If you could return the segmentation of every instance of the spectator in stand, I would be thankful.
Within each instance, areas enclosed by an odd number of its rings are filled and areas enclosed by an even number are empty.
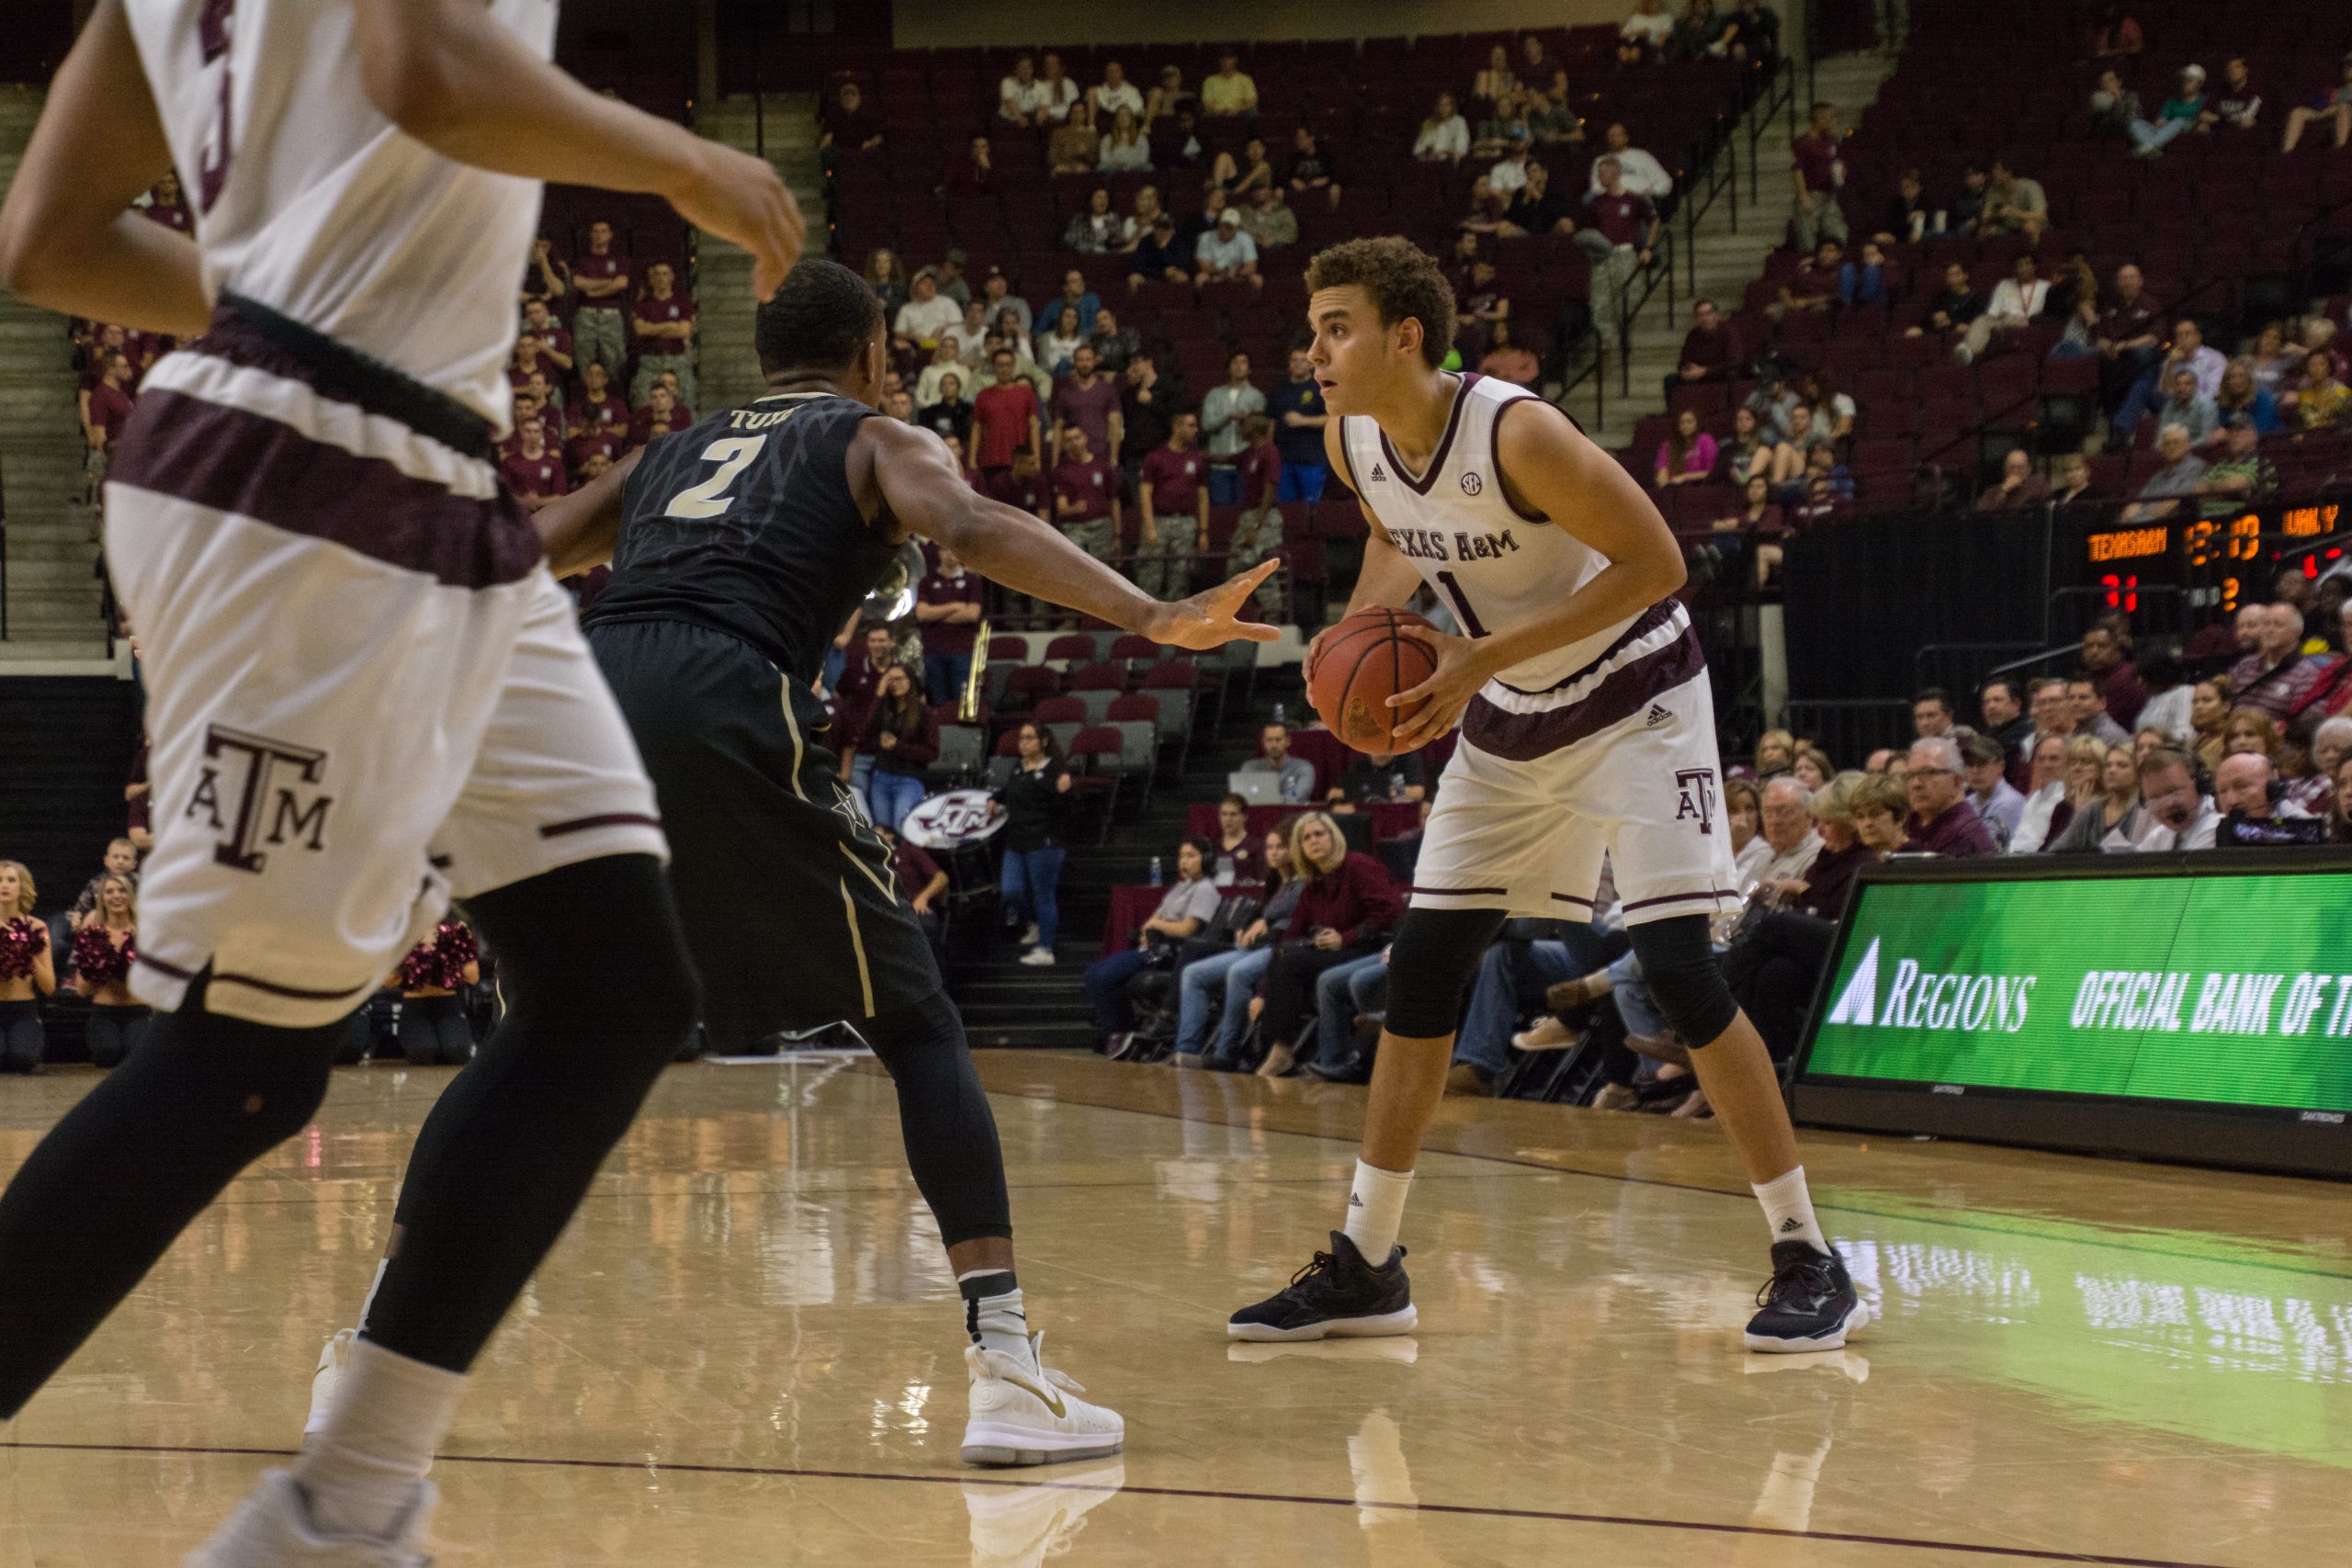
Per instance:
[[[1136,1021],[1126,987],[1136,976],[1153,968],[1172,966],[1182,944],[1203,932],[1216,917],[1224,899],[1221,889],[1207,874],[1213,849],[1208,840],[1188,836],[1178,848],[1176,882],[1164,895],[1154,914],[1143,922],[1135,948],[1100,959],[1087,969],[1083,982],[1098,1027],[1108,1043],[1133,1031]]]
[[[1717,16],[1713,0],[1689,0],[1688,9],[1669,37],[1666,56],[1672,61],[1690,61],[1727,57],[1736,24],[1728,17]]]
[[[1266,412],[1266,396],[1250,383],[1250,362],[1248,354],[1238,352],[1228,357],[1228,380],[1209,391],[1202,402],[1201,420],[1209,463],[1208,484],[1211,504],[1234,505],[1240,502],[1238,458],[1244,443],[1240,422],[1248,415]]]
[[[1123,108],[1140,121],[1145,118],[1147,105],[1141,91],[1126,78],[1123,64],[1115,60],[1103,65],[1103,81],[1087,91],[1088,106],[1098,121],[1107,121]]]
[[[1949,232],[1958,235],[1971,235],[1976,231],[1989,190],[1989,175],[1981,164],[1971,163],[1963,166],[1962,188],[1948,202],[1944,212]]]
[[[2139,383],[2164,357],[2161,307],[2145,294],[2142,272],[2135,265],[2124,264],[2115,273],[2113,292],[2101,313],[2093,342],[2102,360],[2100,379],[2102,408],[2114,416]]]
[[[1193,555],[1207,549],[1209,494],[1206,483],[1206,456],[1197,448],[1199,420],[1193,412],[1180,409],[1167,415],[1168,443],[1142,457],[1136,486],[1140,510],[1140,555],[1136,580],[1145,592],[1164,598],[1182,561],[1182,578],[1189,580]]]
[[[1511,67],[1508,50],[1504,45],[1497,44],[1490,47],[1486,66],[1475,74],[1470,94],[1475,100],[1499,101],[1519,85],[1519,79]]]
[[[1182,72],[1179,66],[1170,64],[1163,67],[1159,75],[1159,84],[1152,90],[1147,104],[1145,117],[1148,121],[1174,117],[1181,113],[1197,111],[1199,96],[1184,85]]]
[[[1702,298],[1692,305],[1692,321],[1678,355],[1678,369],[1665,378],[1665,390],[1669,396],[1677,386],[1723,381],[1729,378],[1745,362],[1736,330],[1722,317],[1714,300]]]
[[[2336,776],[2347,756],[2352,756],[2352,717],[2335,716],[2324,720],[2312,729],[2306,765],[2285,789],[2283,800],[2317,818],[2335,814]]]
[[[1535,390],[1541,376],[1541,363],[1532,351],[1518,344],[1511,336],[1508,320],[1497,320],[1489,328],[1487,351],[1477,363],[1480,373]]]
[[[1188,282],[1192,277],[1193,250],[1178,238],[1173,216],[1162,211],[1154,218],[1148,234],[1136,245],[1130,268],[1129,286],[1131,292],[1146,282]]]
[[[1274,424],[1267,415],[1260,413],[1247,416],[1242,423],[1245,446],[1237,467],[1240,488],[1239,509],[1223,568],[1226,575],[1237,574],[1283,550],[1283,521],[1278,504],[1283,463],[1274,443]],[[1272,577],[1256,590],[1251,600],[1262,613],[1272,615],[1280,605],[1280,587]],[[1197,537],[1202,554],[1209,548],[1205,536]]]
[[[2232,679],[2226,674],[2199,682],[2191,693],[2191,719],[2193,733],[2191,748],[2201,770],[2209,775],[2222,759],[2224,736],[2231,710]],[[2267,606],[2249,606],[2257,641],[2266,615]]]
[[[1313,765],[1292,750],[1290,730],[1281,720],[1273,720],[1261,727],[1261,755],[1242,764],[1238,771],[1246,773],[1269,773],[1277,775],[1279,792],[1285,803],[1305,804],[1314,799],[1316,777]]]
[[[2172,366],[2164,372],[2165,400],[2155,408],[2154,415],[2160,429],[2167,425],[2178,425],[2187,432],[2193,449],[2220,429],[2218,416],[2213,400],[2198,393],[2196,370],[2185,365]]]
[[[2136,839],[2143,828],[2139,784],[2139,759],[2132,746],[2111,744],[2101,760],[2097,794],[2078,805],[2065,829],[2046,845],[2044,853],[2098,853],[2109,847],[2110,836],[2118,836],[2112,847],[2122,848]]]
[[[1130,357],[1122,375],[1121,401],[1125,438],[1116,457],[1125,475],[1124,493],[1135,496],[1144,458],[1169,442],[1174,414],[1181,410],[1181,396],[1174,383],[1159,376],[1156,356],[1140,347]]]
[[[1082,336],[1091,333],[1095,316],[1101,302],[1099,298],[1087,285],[1082,272],[1077,266],[1064,270],[1060,293],[1038,303],[1034,319],[1037,321],[1050,321],[1057,319],[1060,309],[1066,307],[1075,308],[1079,313],[1079,335]]]
[[[2103,696],[2104,681],[2100,678],[2077,675],[2065,682],[2066,700],[2074,720],[2075,733],[2092,735],[2109,747],[2129,745],[2130,732],[2107,712]],[[2137,691],[2137,682],[2132,682],[2128,689]]]
[[[1843,243],[1848,237],[1848,224],[1838,200],[1845,178],[1836,107],[1825,102],[1812,105],[1807,131],[1792,138],[1792,179],[1794,194],[1794,210],[1792,220],[1794,242],[1800,251],[1813,251],[1824,237]]]
[[[1058,918],[1057,887],[1067,851],[1064,841],[1070,776],[1050,731],[1025,720],[1016,731],[1016,765],[1003,784],[997,788],[990,813],[1007,818],[1000,838],[1004,849],[999,887],[1009,926],[1023,925],[1021,964],[1038,967],[1054,964]]]
[[[2128,735],[2125,727],[2134,723],[2149,702],[2150,694],[2130,656],[2131,648],[2109,625],[2097,624],[2084,633],[2081,643],[2081,665],[2088,678],[2096,711],[2102,714],[2116,727],[2113,735],[2090,724],[2078,712],[2076,727],[2092,730],[2113,744]],[[2074,700],[2074,688],[2070,683],[2070,701]]]
[[[2007,853],[2021,854],[2037,852],[2069,823],[2074,809],[2066,798],[2065,764],[2070,738],[2057,734],[2039,734],[2031,739],[2029,753],[2030,762],[2026,798],[2007,844]],[[2095,747],[2098,743],[2081,738]]]
[[[150,220],[181,234],[193,234],[193,219],[185,203],[181,187],[175,172],[167,170],[150,190],[146,205],[139,210]]]
[[[568,474],[561,457],[548,446],[546,425],[536,420],[518,428],[518,446],[514,454],[502,460],[499,467],[501,479],[528,511],[535,512],[568,492]]]
[[[1955,716],[1949,695],[1942,688],[1930,686],[1923,689],[1915,695],[1912,705],[1912,717],[1915,739],[1947,737],[1957,737]]]
[[[908,665],[895,662],[882,674],[855,741],[840,761],[844,780],[854,772],[864,774],[864,784],[853,786],[869,819],[894,831],[926,795],[924,773],[937,753],[936,728],[924,690]]]
[[[1329,418],[1307,350],[1294,347],[1289,354],[1288,378],[1269,398],[1268,411],[1275,420],[1275,444],[1281,465],[1280,485],[1276,500],[1282,503],[1320,501],[1329,471],[1324,433]]]
[[[574,273],[554,251],[552,242],[544,235],[534,239],[532,256],[526,266],[518,299],[518,303],[526,304],[536,300],[552,306],[571,292]]]
[[[0,926],[0,1072],[28,1074],[38,1071],[46,1050],[38,997],[53,993],[56,983],[51,932],[35,916],[36,891],[30,871],[17,861],[0,861],[0,912],[9,916]]]
[[[1107,188],[1098,187],[1091,193],[1087,209],[1072,216],[1063,231],[1062,243],[1064,249],[1080,254],[1102,254],[1113,250],[1123,236],[1123,221],[1112,209],[1110,194]]]
[[[1074,117],[1073,111],[1083,114],[1084,105],[1081,91],[1075,80],[1068,75],[1059,53],[1048,50],[1042,56],[1036,79],[1039,101],[1045,118],[1037,123],[1057,125]]]
[[[1295,244],[1299,237],[1298,218],[1277,186],[1261,186],[1250,193],[1250,205],[1240,215],[1239,223],[1242,233],[1261,254]]]
[[[1733,440],[1720,448],[1727,481],[1745,488],[1752,478],[1765,480],[1768,488],[1781,461],[1780,444],[1769,438],[1754,409],[1744,404],[1733,413]]]
[[[1777,322],[1792,312],[1827,311],[1838,300],[1845,265],[1843,247],[1837,240],[1824,239],[1781,288],[1778,299],[1767,308],[1769,315]]]
[[[1675,28],[1674,18],[1667,12],[1665,0],[1637,0],[1636,9],[1621,27],[1616,58],[1621,65],[1641,64],[1660,59]]]
[[[1985,352],[1995,331],[2020,331],[2043,313],[2052,285],[2038,277],[2038,263],[2030,251],[2018,254],[2012,262],[2012,276],[1996,285],[1983,313],[1969,323],[1954,351],[1954,358],[1964,366]]]
[[[645,406],[632,417],[629,433],[629,446],[631,450],[642,447],[655,438],[686,428],[689,422],[676,405],[675,400],[667,385],[655,384],[650,390]]]
[[[1285,181],[1295,201],[1319,191],[1329,209],[1337,210],[1342,198],[1343,188],[1337,179],[1331,163],[1320,148],[1318,137],[1307,127],[1302,124],[1294,131],[1293,151]]]
[[[1300,899],[1264,979],[1265,1004],[1261,1020],[1269,1050],[1257,1073],[1263,1077],[1287,1077],[1296,1066],[1295,1046],[1308,1015],[1313,983],[1327,968],[1376,952],[1403,912],[1402,897],[1386,870],[1370,855],[1348,852],[1335,819],[1323,811],[1308,811],[1298,818],[1292,840],[1294,870],[1304,885]],[[1335,1063],[1345,1043],[1319,1042],[1317,1054]]]
[[[2013,754],[2036,732],[2033,721],[2026,716],[2017,680],[2007,676],[1996,676],[1984,682],[1979,690],[1979,732],[1991,735]]]
[[[1498,99],[1490,100],[1492,112],[1480,119],[1469,153],[1475,162],[1489,162],[1508,152],[1515,138],[1532,141],[1533,129],[1528,115],[1528,94],[1516,86]]]
[[[1052,500],[1050,478],[1043,471],[1036,449],[1024,445],[1013,450],[1010,468],[991,477],[967,466],[967,476],[979,475],[974,488],[1000,502],[1037,517],[1042,522],[1051,525]]]
[[[1123,327],[1110,306],[1098,308],[1093,329],[1087,340],[1093,351],[1097,366],[1105,376],[1116,377],[1123,373],[1131,360],[1141,349],[1141,337],[1133,329]]]
[[[938,548],[937,564],[918,584],[914,617],[922,633],[924,688],[934,702],[960,702],[967,682],[978,625],[983,617],[983,581],[977,575],[967,571],[959,556],[943,545]]]
[[[575,371],[576,358],[573,335],[554,319],[545,300],[534,299],[526,303],[520,333],[537,339],[539,353],[559,376],[569,376]]]
[[[967,465],[993,479],[1011,467],[1015,449],[1025,446],[1034,453],[1044,452],[1041,415],[1037,397],[1028,382],[1016,378],[1014,355],[1009,350],[998,349],[990,359],[994,383],[981,389],[975,400]]]
[[[1615,160],[1623,189],[1662,204],[1673,190],[1672,177],[1654,155],[1631,145],[1629,133],[1623,123],[1611,123],[1604,132],[1604,156]],[[1598,159],[1590,174],[1587,196],[1588,205],[1604,187]]]
[[[2098,88],[2090,96],[2090,118],[2094,129],[2120,140],[2128,138],[2131,125],[2143,118],[2140,95],[2124,85],[2118,72],[2109,66],[2100,72]]]
[[[2026,796],[2009,784],[2006,776],[2007,751],[2001,741],[1988,735],[1970,731],[1961,744],[1967,800],[2004,850],[2017,830]]]
[[[1468,210],[1456,227],[1471,235],[1493,235],[1500,231],[1507,204],[1503,197],[1494,191],[1488,175],[1480,173],[1474,180],[1470,188]]]
[[[1838,306],[1882,305],[1888,302],[1890,296],[1884,253],[1877,240],[1873,238],[1863,241],[1858,260],[1846,260],[1838,269],[1836,299]]]
[[[101,869],[89,879],[68,911],[68,925],[77,929],[98,909],[104,882],[110,877],[119,877],[127,881],[135,894],[138,883],[139,849],[129,837],[118,837],[109,841],[102,856]]]
[[[1218,70],[1204,79],[1198,97],[1202,113],[1212,118],[1254,117],[1259,107],[1258,88],[1253,79],[1239,68],[1238,51],[1228,49],[1220,51]]]
[[[1083,428],[1074,423],[1062,430],[1052,480],[1056,523],[1071,541],[1101,561],[1113,561],[1119,552],[1121,513],[1119,476],[1109,461],[1097,457]]]
[[[1896,193],[1883,210],[1879,230],[1873,236],[1881,244],[1917,243],[1924,239],[1933,216],[1932,205],[1927,198],[1919,171],[1915,167],[1905,169],[1898,177]]]
[[[2252,709],[2280,722],[2293,713],[2324,671],[2320,661],[2301,652],[2305,625],[2304,613],[2290,603],[2277,603],[2263,608],[2254,621],[2257,639],[2254,650],[2242,657],[2229,671],[2230,700],[2236,709]]]
[[[2231,416],[2222,433],[2223,444],[2199,484],[2199,492],[2242,504],[2264,501],[2276,492],[2279,484],[2274,466],[2257,450],[2258,432],[2255,421],[2243,413]]]
[[[136,953],[136,883],[127,874],[107,874],[96,879],[98,897],[89,917],[74,921],[71,952],[74,966],[74,988],[92,1002],[87,1022],[87,1043],[92,1065],[106,1069],[117,1067],[140,1046],[152,1011],[137,1002],[127,981]]]
[[[1095,169],[1109,173],[1149,172],[1152,168],[1151,144],[1136,111],[1120,107],[1109,119],[1110,130],[1100,137],[1097,144]]]
[[[2023,234],[2030,243],[2038,243],[2050,217],[2046,192],[2039,181],[2017,175],[2003,158],[1995,157],[1990,164],[1984,206],[1980,213],[1979,232],[1989,234],[2016,232]]]
[[[2064,506],[2092,499],[2090,473],[2086,457],[2080,451],[2063,455],[2058,458],[2050,499],[2052,504]]]
[[[1905,337],[1918,337],[1931,332],[1946,336],[1962,333],[1986,309],[1986,299],[1973,290],[1965,264],[1952,261],[1945,269],[1943,289],[1928,300],[1918,322],[1905,330]]]
[[[1070,374],[1057,386],[1052,399],[1050,452],[1055,462],[1059,462],[1065,432],[1079,429],[1088,436],[1090,447],[1107,465],[1120,449],[1124,434],[1120,389],[1109,377],[1101,374],[1092,343],[1081,339],[1069,351]],[[1072,313],[1065,309],[1065,319]]]
[[[1930,853],[1949,858],[1965,858],[1989,855],[1998,852],[1992,834],[1968,801],[1960,748],[1949,736],[1917,739],[1911,748],[1905,783],[1912,812],[1905,820],[1905,852]]]
[[[1676,485],[1708,482],[1713,476],[1719,452],[1713,437],[1701,429],[1697,412],[1686,408],[1678,415],[1673,430],[1658,446],[1655,467],[1655,488],[1663,491]]]
[[[869,253],[864,274],[868,286],[881,301],[886,318],[895,321],[898,310],[906,304],[910,297],[909,283],[902,264],[895,252],[886,247],[877,247]]]
[[[930,354],[943,335],[956,329],[962,322],[963,308],[938,292],[936,275],[929,266],[915,273],[909,301],[899,309],[893,326],[893,346],[902,355]]]
[[[1826,787],[1837,774],[1834,763],[1827,754],[1807,742],[1800,747],[1790,774],[1809,790],[1816,792]]]
[[[863,89],[854,81],[841,84],[834,101],[820,117],[819,147],[827,155],[822,162],[830,168],[843,152],[873,152],[884,144],[884,130],[880,116],[865,104]]]
[[[1502,155],[1487,171],[1489,188],[1507,203],[1523,188],[1527,182],[1532,146],[1531,134],[1524,126],[1515,126],[1509,131]]]
[[[647,269],[647,290],[633,304],[631,327],[638,362],[632,383],[632,398],[640,402],[655,377],[665,370],[676,373],[682,400],[690,406],[697,400],[693,349],[696,309],[694,301],[675,290],[675,271],[668,263],[655,262]]]
[[[2122,513],[2121,521],[2133,525],[2160,521],[2179,511],[2180,498],[2194,496],[2209,465],[2193,454],[2188,428],[2178,424],[2167,424],[2160,430],[2156,446],[2164,465],[2154,472],[2140,491],[2140,502]]]
[[[1814,451],[1832,446],[1832,436],[1815,421],[1813,407],[1801,402],[1790,411],[1788,433],[1779,450],[1773,479],[1784,506],[1792,502],[1809,469]]]
[[[1012,125],[1041,126],[1046,122],[1046,90],[1038,79],[1034,58],[1024,53],[1016,59],[1011,73],[1000,81],[999,117]]]
[[[2282,152],[2294,152],[2305,129],[2315,121],[2332,121],[2335,128],[2334,147],[2340,150],[2352,141],[2352,52],[2347,52],[2341,61],[2338,82],[2333,88],[2317,96],[2311,105],[2298,106],[2289,113],[2282,141]]]
[[[973,408],[971,400],[964,395],[964,378],[960,369],[941,376],[933,400],[918,408],[915,422],[935,432],[958,456],[959,468],[962,455],[968,450]]]
[[[95,500],[105,480],[113,447],[130,418],[133,400],[127,388],[130,378],[129,360],[119,349],[106,349],[99,357],[99,377],[88,390],[83,422],[86,450],[85,471],[90,496]]]
[[[2331,428],[2346,423],[2352,416],[2352,392],[2336,375],[2332,354],[2324,347],[2312,349],[2306,357],[2304,375],[2290,394],[2292,416],[2300,428],[2306,430]]]
[[[1615,349],[1623,338],[1623,302],[1625,290],[1639,269],[1649,265],[1661,221],[1650,198],[1625,187],[1617,158],[1604,155],[1594,165],[1601,186],[1598,194],[1588,197],[1590,226],[1577,230],[1573,237],[1593,261],[1590,284],[1594,321],[1604,346]]]
[[[1218,803],[1216,829],[1209,840],[1212,846],[1210,875],[1219,887],[1243,887],[1264,879],[1267,865],[1253,844],[1247,820],[1249,802],[1238,794],[1227,794]]]
[[[2200,795],[2190,758],[2179,751],[2159,747],[2138,759],[2141,809],[2132,843],[2110,846],[2143,852],[2213,849],[2221,817],[2211,798]]]
[[[2252,358],[2241,355],[2229,361],[2212,401],[2217,422],[2216,432],[2208,435],[2205,446],[2222,446],[2226,429],[2233,420],[2244,418],[2259,436],[2277,433],[2282,426],[2275,397],[2256,380]]]
[[[1508,317],[1510,302],[1497,288],[1495,264],[1482,255],[1471,261],[1468,278],[1456,296],[1458,327],[1454,345],[1464,363],[1474,363],[1485,353],[1491,330]]]
[[[2030,457],[2024,447],[2012,447],[2004,457],[2001,480],[1984,490],[1974,502],[1974,511],[1996,512],[2038,507],[2049,500],[2051,492],[2049,482],[2032,470]]]
[[[1781,57],[1781,21],[1777,13],[1759,0],[1736,0],[1729,16],[1735,30],[1729,39],[1731,58],[1741,61],[1752,60],[1768,64],[1776,63]]]
[[[1526,165],[1525,184],[1506,202],[1502,221],[1496,232],[1501,237],[1571,235],[1576,229],[1566,194],[1551,186],[1548,168],[1541,163],[1532,163]]]
[[[1754,575],[1759,582],[1781,563],[1782,553],[1780,542],[1789,532],[1783,512],[1773,500],[1773,489],[1768,473],[1756,471],[1737,481],[1742,487],[1742,503],[1735,514],[1711,521],[1712,536],[1698,551],[1703,560],[1705,551],[1713,550],[1716,563],[1734,565],[1752,546],[1757,564]]]
[[[888,417],[899,423],[911,425],[918,423],[912,394],[900,387],[885,393],[881,412]]]
[[[1469,151],[1469,129],[1451,93],[1439,94],[1430,114],[1422,121],[1411,152],[1416,160],[1458,164]]]
[[[2164,148],[2175,138],[2195,129],[2207,106],[2206,73],[2201,66],[2193,63],[2183,68],[2176,93],[2162,105],[2154,120],[2134,119],[2127,129],[2135,145],[2133,155],[2143,158],[2161,157]]]
[[[939,400],[941,385],[944,378],[953,375],[960,378],[965,367],[961,336],[951,331],[941,337],[933,349],[930,362],[924,366],[917,380],[912,396],[917,406],[927,407]]]
[[[1268,968],[1305,886],[1293,874],[1288,833],[1277,828],[1265,835],[1263,853],[1264,874],[1258,917],[1236,935],[1234,947],[1186,964],[1180,978],[1179,1021],[1174,1058],[1177,1066],[1204,1066],[1225,1071],[1236,1070],[1236,1059],[1250,1010],[1251,994]],[[1213,1003],[1221,989],[1224,998],[1223,1011],[1217,1015],[1214,1038],[1209,1034]]]
[[[2242,57],[2233,57],[2225,62],[2223,81],[2213,92],[2197,118],[2196,129],[2200,135],[2216,131],[2252,131],[2256,127],[2263,96],[2251,80],[2247,62]]]

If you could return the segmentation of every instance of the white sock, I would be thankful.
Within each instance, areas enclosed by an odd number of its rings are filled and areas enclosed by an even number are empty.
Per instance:
[[[430,1469],[434,1452],[451,1424],[469,1378],[391,1352],[363,1337],[354,1343],[326,1427],[306,1448],[294,1467],[294,1476],[311,1497],[315,1520],[325,1530],[379,1539],[388,1534]]]
[[[1412,1171],[1394,1172],[1371,1166],[1358,1159],[1343,1232],[1373,1267],[1384,1266],[1395,1247],[1401,1224],[1402,1213],[1412,1180]]]
[[[1005,1292],[983,1296],[970,1303],[969,1326],[977,1343],[987,1348],[1013,1357],[1025,1363],[1032,1359],[1029,1327],[1026,1321],[1023,1292],[1018,1287]]]
[[[1751,1186],[1763,1209],[1775,1243],[1787,1240],[1803,1240],[1826,1256],[1832,1251],[1819,1226],[1810,1199],[1804,1169],[1801,1165],[1770,1182]]]

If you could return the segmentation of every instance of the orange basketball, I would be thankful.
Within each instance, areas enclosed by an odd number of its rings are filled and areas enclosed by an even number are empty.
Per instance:
[[[1389,696],[1417,687],[1433,672],[1436,659],[1428,645],[1399,633],[1405,627],[1438,633],[1433,624],[1409,612],[1380,607],[1349,615],[1323,638],[1307,676],[1308,695],[1328,728],[1351,749],[1377,757],[1394,752],[1393,729],[1409,716],[1411,708],[1387,706]]]

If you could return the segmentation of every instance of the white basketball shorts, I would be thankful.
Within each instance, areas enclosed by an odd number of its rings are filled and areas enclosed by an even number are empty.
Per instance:
[[[1609,857],[1625,923],[1736,911],[1741,904],[1722,806],[1721,775],[1711,692],[1701,650],[1682,606],[1669,600],[1645,615],[1594,662],[1546,691],[1529,694],[1491,682],[1465,711],[1461,741],[1442,775],[1416,865],[1409,903],[1419,908],[1505,908],[1515,915],[1584,921],[1592,917],[1604,854]]]
[[[532,528],[486,461],[322,387],[312,366],[223,315],[209,334],[151,372],[105,491],[108,563],[143,652],[156,845],[142,874],[136,995],[163,1010],[180,1006],[191,981],[209,970],[207,1010],[280,1027],[322,1026],[353,1012],[456,897],[496,888],[571,863],[625,852],[666,855],[652,793],[630,737],[577,628],[571,601],[546,571]]]

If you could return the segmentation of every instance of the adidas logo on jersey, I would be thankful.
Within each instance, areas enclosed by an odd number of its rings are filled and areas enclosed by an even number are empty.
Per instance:
[[[1645,720],[1645,728],[1654,728],[1670,720],[1671,713],[1660,705],[1654,703],[1648,711]]]
[[[1387,477],[1380,465],[1375,463],[1370,476],[1371,482],[1385,482]]]

